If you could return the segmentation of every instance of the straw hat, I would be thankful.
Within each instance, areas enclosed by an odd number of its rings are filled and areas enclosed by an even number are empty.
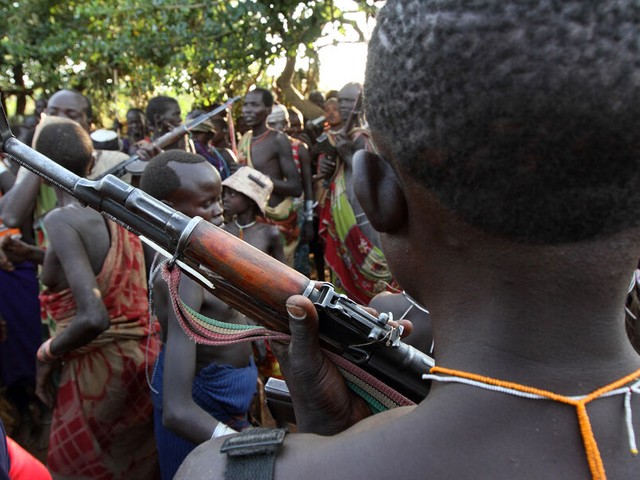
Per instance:
[[[210,118],[191,128],[191,132],[196,133],[214,133],[215,128],[211,118]],[[187,114],[186,118],[186,122],[188,123],[207,113],[204,110],[196,109]]]
[[[223,181],[222,185],[237,191],[245,195],[254,201],[258,206],[263,215],[273,189],[273,184],[270,178],[257,170],[247,166],[243,166],[230,176]]]
[[[204,133],[214,133],[215,131],[215,127],[211,119],[208,119],[203,122],[191,128],[191,131],[195,133],[197,132]]]

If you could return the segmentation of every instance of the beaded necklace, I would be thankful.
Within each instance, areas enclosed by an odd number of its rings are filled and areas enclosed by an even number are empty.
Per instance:
[[[468,385],[530,399],[547,399],[575,406],[588,463],[594,480],[607,480],[602,459],[592,429],[589,417],[586,408],[586,404],[597,398],[625,394],[625,421],[627,428],[630,450],[633,456],[638,454],[631,418],[631,393],[640,393],[640,369],[608,385],[582,396],[564,396],[548,391],[515,383],[457,370],[435,366],[430,369],[430,373],[422,376],[426,380],[462,383]]]
[[[251,141],[251,145],[252,147],[257,144],[265,140],[271,131],[270,129],[267,129],[264,133],[256,137],[255,138],[252,134]]]
[[[250,228],[256,224],[257,220],[255,220],[249,223],[244,225],[240,225],[237,220],[238,219],[234,219],[234,224],[238,227],[239,231],[239,237],[240,239],[244,239],[244,230]]]

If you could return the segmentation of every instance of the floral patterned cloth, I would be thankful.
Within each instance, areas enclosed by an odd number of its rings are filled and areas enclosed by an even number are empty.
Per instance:
[[[376,294],[386,290],[399,291],[398,286],[393,279],[382,250],[374,245],[360,229],[353,209],[347,196],[345,180],[344,163],[340,162],[320,212],[320,220],[319,233],[325,243],[325,260],[331,271],[332,282],[338,291],[347,295],[356,302],[366,306]]]
[[[111,237],[111,246],[97,280],[102,297],[111,319],[111,326],[90,343],[65,356],[61,371],[57,398],[52,420],[47,465],[56,478],[104,480],[111,479],[154,479],[158,477],[157,457],[153,432],[153,411],[149,389],[146,380],[146,367],[154,364],[159,348],[157,337],[150,331],[144,259],[140,239],[111,221],[107,221]],[[43,314],[49,323],[54,324],[58,334],[72,322],[76,314],[76,305],[70,289],[59,292],[43,291],[40,296]]]

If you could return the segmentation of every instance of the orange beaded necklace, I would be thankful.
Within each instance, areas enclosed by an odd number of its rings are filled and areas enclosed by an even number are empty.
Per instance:
[[[426,379],[438,381],[447,381],[438,375],[438,373],[459,379],[463,383],[474,386],[478,386],[492,390],[523,396],[530,398],[543,398],[575,406],[588,462],[593,480],[607,480],[602,459],[592,429],[589,417],[586,408],[586,404],[632,382],[640,377],[640,369],[608,385],[598,389],[585,396],[577,397],[568,397],[548,391],[511,382],[457,370],[436,366],[430,369],[430,374],[422,376]],[[637,384],[632,387],[622,388],[618,393],[626,393],[630,395],[631,391],[638,393]],[[631,451],[634,455],[638,453],[634,440],[631,445]]]

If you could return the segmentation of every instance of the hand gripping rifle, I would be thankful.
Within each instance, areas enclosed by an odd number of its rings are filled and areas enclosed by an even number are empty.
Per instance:
[[[152,142],[153,145],[162,148],[173,144],[194,128],[220,113],[242,97],[236,96],[217,108],[209,112],[204,113],[183,125],[177,127],[166,133]],[[131,166],[134,162],[142,161],[138,155],[136,153],[127,159],[113,166],[113,167],[102,173],[98,180],[110,174],[120,178],[127,173],[127,167]]]
[[[322,154],[335,159],[338,159],[338,150],[330,143],[328,132],[324,132],[316,139],[316,143],[312,148],[312,154],[314,158]],[[355,126],[361,111],[363,96],[362,90],[361,90],[343,127],[340,131],[342,133],[348,134]],[[330,182],[326,178],[326,174],[318,174],[313,177],[313,181],[324,180],[324,187],[328,188]]]
[[[390,316],[384,313],[377,317],[371,315],[347,297],[335,292],[332,285],[326,283],[318,287],[310,279],[245,242],[199,217],[190,218],[140,190],[129,185],[112,175],[93,181],[78,176],[20,142],[13,136],[3,109],[0,110],[0,150],[12,156],[18,163],[107,217],[155,244],[162,251],[171,252],[173,259],[186,273],[210,289],[215,289],[216,296],[231,306],[269,329],[288,333],[288,318],[285,305],[288,296],[301,293],[311,299],[318,310],[320,321],[320,336],[324,347],[350,361],[414,402],[418,402],[426,396],[429,386],[420,376],[434,363],[431,357],[400,341],[401,330],[388,324]]]

